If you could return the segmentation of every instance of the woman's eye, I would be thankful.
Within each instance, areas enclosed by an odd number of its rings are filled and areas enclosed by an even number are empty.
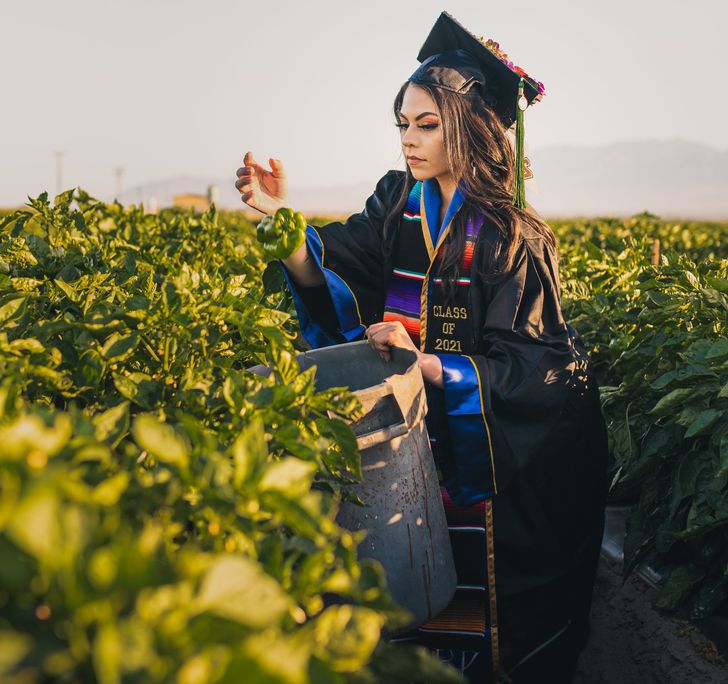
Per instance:
[[[438,124],[424,124],[419,126],[420,129],[425,130],[431,130],[437,127]],[[401,130],[408,128],[408,124],[404,123],[398,123],[394,125]]]

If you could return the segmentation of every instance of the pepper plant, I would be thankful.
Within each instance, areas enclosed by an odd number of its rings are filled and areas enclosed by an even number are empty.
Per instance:
[[[5,682],[247,682],[251,684],[404,681],[402,661],[417,681],[460,681],[455,672],[421,650],[394,648],[382,641],[380,630],[400,625],[406,616],[390,599],[381,566],[355,556],[361,537],[340,529],[334,519],[346,483],[361,475],[355,438],[342,419],[357,418],[362,407],[345,388],[316,389],[315,368],[300,374],[295,359],[296,326],[290,315],[290,299],[276,290],[274,269],[266,269],[253,226],[236,216],[169,210],[155,217],[140,208],[101,203],[82,191],[67,191],[50,202],[45,193],[0,222],[0,679]],[[273,368],[267,379],[245,369],[260,362]]]
[[[612,471],[611,502],[633,504],[625,541],[625,577],[645,561],[665,576],[657,600],[658,607],[672,611],[680,609],[697,618],[728,607],[728,565],[728,261],[725,248],[728,228],[725,224],[677,224],[642,215],[629,220],[589,221],[555,225],[563,254],[561,262],[565,317],[583,335],[596,369],[609,430]],[[661,254],[657,264],[651,263],[655,238],[661,241]]]

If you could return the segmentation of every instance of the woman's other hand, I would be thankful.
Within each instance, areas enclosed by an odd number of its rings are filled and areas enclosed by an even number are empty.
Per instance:
[[[369,344],[384,360],[389,361],[391,357],[390,347],[394,346],[411,350],[420,355],[419,351],[406,331],[402,323],[398,321],[389,321],[372,324],[365,331],[365,338],[368,340]]]
[[[235,187],[240,191],[242,202],[264,214],[273,214],[278,209],[287,205],[288,201],[288,187],[286,174],[282,162],[277,159],[268,159],[272,170],[267,170],[255,161],[251,151],[247,151],[244,158],[244,166],[237,170],[238,179],[235,183]]]
[[[401,322],[394,321],[392,322],[382,322],[373,324],[365,329],[365,336],[371,346],[388,362],[391,357],[390,347],[394,346],[411,350],[415,352],[420,370],[423,376],[424,380],[442,389],[444,381],[442,363],[438,355],[421,352],[415,345]]]

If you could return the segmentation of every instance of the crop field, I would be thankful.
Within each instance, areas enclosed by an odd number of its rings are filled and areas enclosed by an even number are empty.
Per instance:
[[[422,650],[390,645],[379,634],[407,619],[389,596],[381,567],[355,557],[360,538],[335,525],[337,504],[361,473],[355,439],[341,418],[355,418],[361,409],[353,395],[341,390],[315,391],[313,369],[299,374],[293,355],[301,348],[295,312],[276,265],[266,268],[253,225],[238,212],[196,214],[172,209],[150,216],[140,208],[101,203],[78,190],[31,200],[28,207],[0,216],[0,680],[14,684],[53,681],[297,684],[460,681],[458,675]],[[610,434],[611,501],[634,504],[624,547],[627,571],[647,562],[664,576],[657,607],[699,618],[727,608],[728,586],[728,223],[672,223],[644,213],[629,220],[601,219],[552,223],[560,244],[563,305],[566,318],[582,335],[596,368]],[[260,362],[274,368],[268,380],[243,370]]]

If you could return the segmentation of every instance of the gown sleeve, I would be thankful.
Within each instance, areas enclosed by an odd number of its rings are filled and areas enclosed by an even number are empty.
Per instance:
[[[472,283],[472,324],[476,332],[476,355],[438,354],[443,366],[444,401],[452,448],[447,487],[458,505],[469,505],[505,490],[517,476],[555,478],[555,470],[568,472],[571,460],[580,458],[575,449],[585,431],[594,429],[595,448],[604,452],[603,423],[596,384],[590,374],[586,355],[574,329],[566,323],[562,315],[556,255],[542,237],[522,237],[511,269],[505,278],[496,284]],[[489,243],[484,239],[479,258],[485,258]]]
[[[314,287],[302,287],[295,282],[283,263],[279,262],[285,279],[293,298],[303,336],[313,348],[317,348],[355,340],[361,336],[367,326],[382,319],[386,281],[386,268],[383,246],[383,229],[386,216],[399,197],[405,177],[404,171],[391,170],[379,180],[373,193],[366,201],[364,209],[342,222],[336,221],[319,227],[308,224],[306,232],[306,242],[309,254],[324,275],[325,284]]]

